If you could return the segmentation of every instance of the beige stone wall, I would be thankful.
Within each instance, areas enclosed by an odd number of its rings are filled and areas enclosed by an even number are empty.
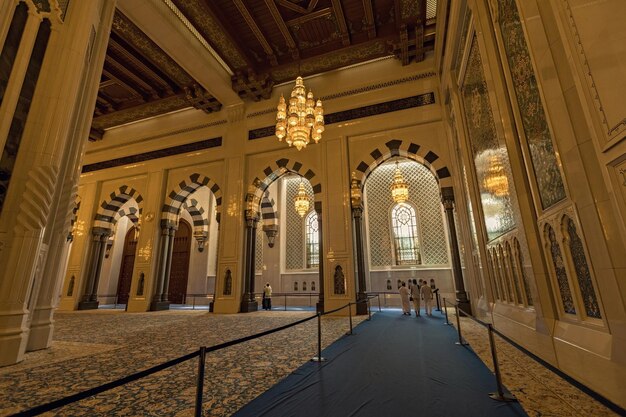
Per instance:
[[[502,31],[502,20],[510,17],[500,1],[470,0],[456,5],[450,11],[449,33],[451,37],[442,64],[442,89],[449,102],[446,106],[450,137],[458,136],[460,149],[458,161],[471,175],[472,161],[466,114],[459,92],[467,62],[468,47],[474,32],[477,36],[497,135],[508,151],[520,209],[516,229],[492,241],[486,237],[476,177],[469,175],[464,194],[472,201],[482,268],[473,260],[474,273],[469,273],[470,287],[485,288],[487,299],[472,299],[479,313],[516,341],[623,407],[626,392],[620,382],[626,374],[623,354],[626,343],[623,326],[625,316],[624,223],[624,180],[619,170],[626,159],[623,130],[624,104],[621,92],[624,87],[623,29],[609,23],[625,18],[626,10],[622,2],[516,0],[516,5],[531,66],[510,66],[511,30]],[[551,207],[543,206],[534,163],[529,147],[528,110],[517,101],[521,94],[515,80],[525,68],[530,68],[536,80],[537,93],[525,91],[529,97],[535,97],[535,116],[543,111],[557,157],[567,197]],[[497,286],[511,279],[510,268],[505,270],[487,256],[500,243],[506,242],[511,236],[519,237],[524,255],[523,268],[532,279],[530,291],[534,302],[532,306],[499,299]],[[553,262],[554,246],[545,230],[554,229],[562,266]],[[572,242],[572,234],[562,225],[569,219],[580,239],[580,246]],[[471,220],[461,215],[461,222],[466,229]],[[569,287],[572,296],[561,296],[564,287]],[[569,250],[575,244],[576,253]],[[581,270],[580,262],[587,262]]]

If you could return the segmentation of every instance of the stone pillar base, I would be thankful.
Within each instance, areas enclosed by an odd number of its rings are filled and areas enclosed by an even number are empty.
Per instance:
[[[99,303],[98,301],[80,301],[78,305],[78,310],[85,310],[98,309]]]
[[[257,301],[253,301],[243,300],[241,303],[241,308],[240,312],[244,313],[245,312],[253,312],[258,311],[258,303]]]
[[[169,310],[170,308],[170,304],[172,304],[168,301],[153,301],[150,306],[150,311],[158,311]]]
[[[316,312],[321,313],[325,312],[324,311],[324,301],[322,300],[323,301],[318,301],[316,304]]]
[[[356,314],[359,315],[364,315],[368,314],[368,306],[367,302],[363,302],[356,304]]]
[[[463,299],[464,298],[457,297],[456,301],[460,310],[464,310],[459,312],[460,316],[466,316],[465,312],[471,315],[472,311],[470,302],[467,298]]]

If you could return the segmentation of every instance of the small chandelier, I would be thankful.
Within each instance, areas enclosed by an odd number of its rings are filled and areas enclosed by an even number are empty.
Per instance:
[[[310,204],[308,194],[307,196],[305,188],[302,180],[299,185],[297,195],[294,199],[294,203],[296,212],[302,217],[309,211]]]
[[[398,161],[396,161],[396,166],[391,187],[390,187],[393,200],[397,203],[402,203],[408,200],[409,195],[408,191],[408,187],[403,177],[398,165]]]
[[[316,103],[310,90],[306,93],[302,77],[298,76],[290,97],[288,109],[283,95],[281,95],[277,108],[276,125],[276,135],[281,142],[284,137],[289,146],[294,145],[299,151],[309,143],[311,138],[317,143],[321,139],[321,135],[324,130],[324,120],[322,102],[318,99]]]

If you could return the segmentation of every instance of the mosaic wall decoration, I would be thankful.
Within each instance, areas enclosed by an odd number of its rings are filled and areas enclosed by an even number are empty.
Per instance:
[[[568,241],[571,258],[573,262],[585,310],[588,317],[598,318],[602,318],[599,306],[586,257],[581,240],[577,232],[575,223],[572,219],[566,216],[564,219],[564,223],[567,228],[567,232],[569,236],[569,241]]]
[[[255,270],[260,273],[263,269],[263,250],[264,238],[265,234],[262,229],[263,224],[263,220],[260,220],[257,224],[256,232],[255,251]]]
[[[477,39],[475,34],[472,41],[465,75],[461,91],[469,136],[471,143],[486,228],[489,241],[511,230],[516,226],[513,214],[513,204],[511,196],[515,194],[507,149],[499,144],[492,112]]]
[[[505,255],[507,263],[507,266],[510,272],[513,283],[515,293],[518,304],[523,304],[523,298],[521,292],[519,275],[516,263],[515,262],[509,242],[506,242],[505,247]]]
[[[422,265],[449,265],[446,234],[438,184],[430,170],[423,165],[413,161],[404,160],[398,163],[409,189],[409,203],[413,204],[416,209]],[[394,265],[390,215],[392,206],[396,204],[391,197],[390,186],[396,164],[384,164],[373,170],[365,182],[366,221],[368,225],[369,259],[372,267],[381,267]]]
[[[333,279],[334,287],[333,285],[334,290],[334,294],[341,295],[346,294],[346,285],[345,278],[342,267],[338,264],[335,268]]]
[[[285,269],[290,270],[300,270],[305,268],[305,240],[304,219],[295,210],[293,202],[297,194],[299,184],[301,180],[299,176],[292,176],[285,179],[286,194],[285,209],[285,216],[282,217],[286,223],[284,229],[286,232],[285,263]],[[304,180],[304,184],[307,195],[312,198],[313,194],[313,190],[309,182]],[[311,202],[310,208],[313,209],[313,202]]]
[[[545,209],[566,198],[565,189],[559,168],[560,164],[556,154],[540,96],[538,86],[515,0],[503,0],[494,3],[498,6],[499,24],[502,35],[503,43],[510,69],[513,87],[515,92],[524,132],[527,139],[542,206]]]
[[[524,268],[524,258],[519,241],[515,237],[513,240],[513,244],[516,250],[515,251],[517,257],[517,261],[519,265],[521,265],[520,275],[521,275],[524,288],[526,296],[527,304],[531,307],[533,304],[533,300],[527,275]]]
[[[575,308],[568,280],[563,257],[553,229],[550,225],[546,225],[546,230],[550,246],[551,257],[555,272],[562,302],[565,313],[570,314],[576,314]]]

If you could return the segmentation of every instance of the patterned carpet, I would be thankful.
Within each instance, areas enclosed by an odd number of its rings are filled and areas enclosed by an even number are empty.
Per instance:
[[[87,311],[56,314],[56,329],[52,348],[44,351],[29,353],[23,362],[11,367],[0,368],[0,415],[8,415],[89,388],[108,382],[196,350],[201,345],[210,346],[269,329],[311,316],[312,312],[262,312],[234,315],[216,315],[198,311],[136,313],[132,314],[113,311]],[[222,350],[207,355],[203,411],[205,416],[228,416],[289,374],[317,353],[317,320],[312,320],[293,328]],[[46,415],[81,416],[184,416],[193,415],[197,366],[197,360],[191,360],[143,379],[59,409]],[[349,327],[347,318],[324,317],[322,323],[322,347],[326,346],[343,335]],[[354,318],[355,325],[365,318]]]
[[[538,363],[496,335],[495,337],[498,360],[503,384],[518,400],[529,416],[534,417],[578,417],[603,416],[612,417],[618,415],[553,372]],[[493,363],[488,338],[488,332],[486,328],[465,317],[460,317],[462,338],[469,343],[471,348],[493,372]],[[453,309],[449,309],[449,319],[456,328],[456,317]],[[494,391],[496,390],[494,377]]]

